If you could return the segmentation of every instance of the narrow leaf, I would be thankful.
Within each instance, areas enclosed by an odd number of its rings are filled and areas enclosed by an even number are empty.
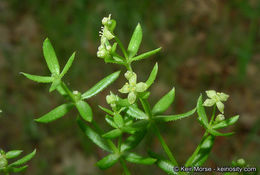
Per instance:
[[[121,115],[119,114],[115,114],[114,117],[114,121],[119,128],[122,128],[124,124],[124,121]]]
[[[138,22],[138,24],[135,29],[133,33],[130,41],[128,47],[127,51],[128,53],[128,57],[131,58],[136,55],[139,49],[140,43],[141,45],[142,37],[142,29],[140,24]]]
[[[204,126],[208,127],[208,119],[206,114],[205,109],[203,105],[202,99],[202,95],[200,95],[200,96],[197,103],[197,111],[199,118],[199,119],[203,124]]]
[[[155,49],[151,51],[149,51],[147,52],[132,58],[131,61],[132,62],[133,61],[137,61],[148,58],[149,57],[159,52],[160,50],[161,52],[161,47],[156,49]]]
[[[158,65],[157,62],[153,68],[152,72],[151,72],[147,81],[146,80],[146,85],[149,87],[152,85],[157,75],[158,69]]]
[[[21,74],[28,78],[29,79],[36,82],[41,83],[50,83],[55,79],[53,77],[43,76],[33,75],[21,72]]]
[[[111,167],[118,161],[119,157],[119,155],[115,154],[111,154],[105,157],[101,160],[97,162],[97,166],[101,169],[103,169],[101,170],[107,169]]]
[[[209,136],[204,137],[201,141],[197,148],[192,155],[188,160],[185,165],[186,167],[193,166],[202,166],[206,161],[209,155],[214,144],[215,136],[211,135],[207,135]]]
[[[36,149],[31,153],[16,161],[9,165],[12,166],[19,166],[27,162],[32,159],[35,155],[36,153]]]
[[[84,101],[81,100],[75,103],[76,107],[78,110],[80,114],[80,115],[85,121],[90,122],[92,121],[93,115],[92,110],[88,103]]]
[[[218,129],[226,127],[232,125],[238,121],[239,117],[239,115],[237,115],[235,116],[220,122],[212,126],[214,127],[211,128],[215,129]]]
[[[122,133],[123,132],[119,129],[115,129],[113,130],[112,130],[102,135],[102,137],[109,139],[112,139],[117,137],[121,135]]]
[[[105,112],[111,115],[114,115],[114,112],[106,108],[99,105],[99,108]]]
[[[117,128],[117,126],[114,121],[113,119],[114,118],[108,115],[107,116],[106,114],[105,119],[109,125],[113,127],[113,128]]]
[[[62,117],[72,108],[73,104],[65,104],[61,105],[57,107],[53,110],[41,117],[37,119],[34,120],[41,123],[48,123],[58,119]]]
[[[226,133],[221,133],[215,130],[211,129],[207,129],[207,131],[211,134],[215,136],[230,136],[234,134],[234,132]]]
[[[71,66],[74,60],[75,56],[75,52],[74,52],[69,59],[63,69],[60,75],[60,78],[62,78],[67,72]]]
[[[43,51],[44,57],[46,61],[48,67],[51,73],[54,74],[59,75],[60,71],[59,63],[57,59],[56,54],[52,45],[49,39],[47,38],[46,38],[43,44]]]
[[[55,90],[60,84],[61,83],[60,79],[54,79],[49,89],[49,92],[51,92]]]
[[[175,88],[174,88],[170,91],[159,100],[154,106],[152,110],[152,112],[155,116],[155,114],[160,114],[166,111],[173,102],[174,101],[175,93]]]
[[[14,150],[10,151],[6,153],[6,157],[7,159],[11,159],[16,157],[20,155],[23,151],[21,150]]]
[[[142,111],[136,107],[132,106],[131,105],[127,111],[127,114],[137,119],[148,119],[149,117]]]
[[[139,164],[143,164],[148,165],[153,164],[155,163],[157,159],[149,157],[143,157],[134,153],[129,153],[125,156],[125,160],[127,160],[129,162]]]
[[[15,173],[21,172],[28,168],[28,165],[24,165],[24,166],[18,168],[12,167],[10,171],[14,172]]]
[[[106,77],[100,81],[90,89],[83,94],[82,93],[82,98],[85,99],[87,99],[95,95],[104,89],[109,85],[115,81],[119,76],[120,75],[120,71],[116,71],[118,72],[115,72]]]
[[[188,117],[194,114],[196,110],[196,108],[193,109],[187,112],[182,114],[170,115],[159,115],[154,117],[155,120],[167,122],[169,121],[173,121],[178,120],[183,118]]]
[[[95,131],[89,126],[84,123],[79,117],[77,120],[77,122],[78,124],[81,129],[84,133],[91,141],[104,150],[109,151],[107,152],[112,152],[112,151],[108,145],[107,141],[104,139]]]
[[[144,137],[146,133],[146,130],[141,130],[143,131],[137,132],[136,133],[132,135],[127,138],[126,139],[121,145],[121,150],[122,152],[133,149],[134,148],[141,142]]]

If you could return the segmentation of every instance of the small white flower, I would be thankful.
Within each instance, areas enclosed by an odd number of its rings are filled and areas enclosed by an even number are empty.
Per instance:
[[[146,84],[142,82],[136,83],[137,81],[137,77],[135,73],[130,71],[127,71],[125,74],[126,79],[129,80],[129,83],[126,83],[119,91],[119,92],[124,93],[128,93],[128,100],[130,104],[133,104],[136,100],[136,96],[138,92],[143,92],[147,89],[147,85]]]
[[[218,92],[214,91],[216,90],[208,90],[207,92],[206,90],[207,97],[208,95],[209,99],[206,99],[204,103],[203,104],[203,105],[208,107],[212,106],[216,104],[217,107],[221,113],[224,113],[224,104],[222,102],[226,101],[228,99],[229,95],[226,94],[221,92],[222,93]]]

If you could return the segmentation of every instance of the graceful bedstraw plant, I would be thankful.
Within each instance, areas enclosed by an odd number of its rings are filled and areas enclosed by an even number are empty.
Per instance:
[[[64,116],[71,108],[76,107],[80,117],[76,117],[79,126],[85,134],[91,141],[102,149],[108,152],[106,156],[97,162],[97,166],[102,169],[106,169],[111,167],[119,161],[126,175],[131,174],[127,167],[126,162],[148,165],[155,164],[166,173],[171,174],[186,174],[188,173],[174,171],[174,167],[179,165],[172,152],[166,143],[158,128],[158,123],[171,122],[192,116],[197,112],[197,122],[205,129],[205,133],[201,141],[193,153],[186,162],[184,166],[202,166],[206,161],[213,147],[214,141],[217,136],[228,136],[234,133],[222,133],[217,130],[234,124],[240,116],[236,116],[225,119],[224,114],[224,102],[228,99],[228,95],[210,90],[206,92],[209,98],[204,101],[201,94],[198,100],[195,108],[183,114],[164,115],[163,113],[170,107],[174,100],[175,94],[175,88],[173,88],[166,94],[154,105],[149,104],[150,87],[155,81],[158,71],[158,63],[155,64],[147,80],[139,82],[137,75],[132,68],[132,63],[148,58],[159,52],[161,48],[139,54],[138,52],[142,39],[142,29],[140,24],[137,25],[129,42],[128,47],[124,47],[122,43],[115,33],[116,21],[109,16],[102,19],[102,27],[100,33],[100,44],[96,55],[107,63],[111,63],[121,65],[125,67],[124,74],[126,81],[117,92],[111,92],[106,96],[106,100],[111,108],[99,107],[106,113],[104,119],[111,126],[111,130],[105,131],[93,120],[93,116],[91,108],[85,100],[91,98],[112,83],[119,77],[120,71],[111,74],[103,79],[91,88],[82,94],[80,92],[71,90],[62,79],[67,72],[75,58],[75,52],[71,56],[61,72],[57,57],[49,39],[46,39],[43,44],[43,51],[46,62],[51,74],[48,76],[41,76],[22,73],[23,75],[32,80],[41,83],[51,83],[50,91],[56,90],[62,95],[66,97],[66,102],[50,112],[35,120],[42,123],[48,123]],[[158,138],[167,157],[158,154],[152,151],[148,151],[146,155],[140,155],[135,152],[135,148],[143,139],[148,132],[154,133]],[[210,119],[204,108],[207,107],[212,108],[212,113]],[[216,109],[220,110],[220,114]]]

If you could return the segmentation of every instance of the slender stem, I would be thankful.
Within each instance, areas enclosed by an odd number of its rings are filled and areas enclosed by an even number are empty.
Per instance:
[[[116,35],[115,38],[115,39],[123,53],[125,58],[127,59],[125,60],[128,60],[128,56],[126,51],[122,43]]]
[[[170,160],[173,164],[178,166],[178,164],[172,153],[166,143],[161,135],[159,130],[157,126],[156,125],[155,123],[154,125],[154,129],[155,133],[157,136],[165,152],[169,158]]]
[[[75,99],[73,93],[71,91],[64,82],[61,82],[61,86],[67,94],[71,99],[74,103],[75,101]]]
[[[130,171],[129,171],[125,162],[121,157],[120,162],[123,168],[124,172],[125,175],[131,175]]]
[[[121,152],[121,148],[122,140],[122,135],[121,135],[118,140],[118,148],[119,152]]]
[[[209,125],[211,126],[212,122],[214,121],[216,110],[216,104],[213,106],[213,110],[211,118]]]

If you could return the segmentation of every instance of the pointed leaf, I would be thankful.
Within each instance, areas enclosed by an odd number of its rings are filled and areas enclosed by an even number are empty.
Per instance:
[[[28,78],[29,79],[36,82],[41,83],[50,83],[55,79],[53,77],[43,76],[33,75],[21,72],[21,74]]]
[[[178,120],[183,118],[188,117],[194,114],[196,110],[196,108],[193,109],[187,112],[182,114],[170,115],[159,115],[154,117],[155,120],[167,122],[169,121],[173,121]]]
[[[185,165],[186,167],[195,166],[202,166],[206,161],[209,155],[214,144],[215,136],[211,135],[209,135],[204,138],[203,138],[201,142],[195,151],[192,155],[188,160]]]
[[[161,47],[156,49],[155,49],[151,51],[149,51],[147,52],[132,58],[131,61],[132,62],[133,61],[137,61],[148,58],[149,57],[161,51]]]
[[[160,114],[166,111],[173,102],[174,101],[175,93],[175,88],[174,88],[170,91],[159,100],[154,106],[152,110],[152,112],[155,116],[155,114]]]
[[[57,59],[56,54],[52,45],[49,39],[47,38],[46,38],[43,44],[43,51],[44,57],[46,61],[48,67],[51,73],[54,74],[59,75],[60,71],[59,63]]]
[[[142,130],[144,131],[137,132],[134,134],[128,137],[121,145],[121,150],[122,152],[133,149],[134,148],[142,141],[146,133],[146,130]]]
[[[167,160],[159,155],[151,151],[148,151],[148,154],[152,157],[156,158],[157,160],[156,164],[157,164],[158,167],[162,169],[162,170],[168,174],[175,175],[179,175],[177,174],[179,173],[174,171],[174,167],[178,165],[174,165],[171,161]]]
[[[67,72],[71,66],[74,60],[75,56],[75,52],[74,52],[69,59],[63,69],[60,75],[60,78],[62,78]]]
[[[197,103],[197,110],[199,121],[201,121],[204,126],[208,127],[208,119],[206,114],[205,109],[203,105],[202,99],[202,95],[200,95],[200,96]]]
[[[28,165],[24,165],[24,166],[17,168],[13,167],[9,170],[12,172],[16,173],[21,172],[28,168]]]
[[[115,154],[111,154],[105,157],[101,160],[97,162],[97,166],[101,169],[103,169],[101,170],[107,169],[111,167],[118,161],[119,157],[119,155]]]
[[[226,127],[232,125],[238,121],[239,117],[239,115],[235,115],[237,116],[234,116],[230,118],[220,122],[212,126],[213,129],[218,129]]]
[[[133,33],[130,41],[128,47],[127,51],[129,58],[131,58],[136,55],[139,49],[140,43],[141,45],[142,37],[142,29],[140,24],[138,22],[138,24],[135,29]]]
[[[51,85],[50,90],[49,88],[49,92],[51,92],[55,90],[60,84],[61,83],[60,79],[54,79],[52,84]]]
[[[62,105],[61,105],[57,107],[53,110],[41,117],[37,119],[34,120],[41,123],[46,123],[51,122],[58,119],[62,117],[72,108],[73,104],[64,104]]]
[[[147,81],[146,82],[147,88],[149,88],[153,83],[156,78],[158,70],[158,65],[157,62],[153,68],[152,72],[151,72]]]
[[[84,133],[91,141],[104,150],[109,151],[107,152],[112,152],[112,151],[108,145],[107,141],[100,136],[100,135],[89,126],[84,123],[84,121],[79,118],[78,117],[77,122],[78,124],[81,129]]]
[[[100,81],[90,89],[83,94],[82,93],[82,98],[85,99],[87,99],[95,95],[104,89],[109,85],[115,81],[119,76],[120,75],[120,71],[116,71],[118,72],[115,72],[106,77]]]
[[[155,163],[157,159],[149,157],[143,157],[134,153],[127,153],[129,154],[125,155],[125,160],[127,160],[129,162],[139,164],[143,164],[148,165],[153,164]]]
[[[14,150],[10,151],[6,153],[6,157],[7,159],[11,159],[16,157],[20,155],[23,151],[21,150]]]
[[[118,127],[115,123],[113,119],[114,118],[108,115],[106,115],[105,119],[109,125],[113,127],[114,128],[118,128]]]
[[[119,128],[122,128],[124,125],[124,121],[121,115],[119,114],[115,114],[114,117],[114,121]]]
[[[207,129],[207,131],[211,134],[215,136],[230,136],[234,134],[234,132],[226,133],[221,133],[215,130],[211,129]]]
[[[31,153],[16,161],[9,165],[12,166],[19,166],[27,162],[32,159],[35,155],[36,153],[36,149]]]
[[[131,105],[127,111],[127,114],[137,119],[149,119],[149,117],[142,111],[136,107],[132,106]]]
[[[91,122],[93,117],[92,110],[88,103],[84,101],[80,100],[81,101],[76,102],[76,104],[75,104],[77,109],[78,109],[79,112],[81,117],[86,121],[89,122]]]
[[[123,132],[119,129],[115,129],[113,130],[112,130],[102,135],[102,137],[109,139],[112,139],[117,137],[121,135],[122,133]]]

